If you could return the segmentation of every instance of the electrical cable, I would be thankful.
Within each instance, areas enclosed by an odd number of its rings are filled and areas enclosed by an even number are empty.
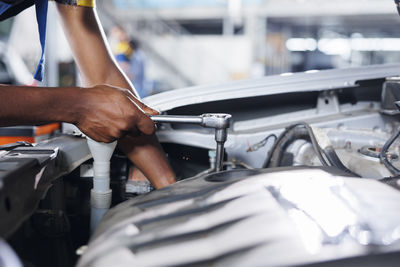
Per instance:
[[[275,134],[271,134],[259,142],[250,146],[249,144],[249,147],[246,152],[253,152],[258,150],[262,147],[263,147],[267,144],[269,139],[272,138],[273,138],[275,143],[278,138]]]
[[[400,126],[397,130],[388,140],[383,146],[379,156],[381,161],[385,166],[392,174],[396,176],[400,176],[400,170],[393,166],[389,161],[387,157],[387,152],[390,147],[394,142],[400,135]]]

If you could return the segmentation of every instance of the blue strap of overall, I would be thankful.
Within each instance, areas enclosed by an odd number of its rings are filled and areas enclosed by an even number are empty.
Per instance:
[[[12,5],[11,4],[7,4],[2,2],[0,2],[0,14],[4,13],[5,11],[9,9]]]
[[[37,19],[39,35],[42,52],[41,50],[41,57],[36,70],[34,77],[36,80],[41,81],[43,80],[45,64],[45,46],[46,32],[47,16],[48,4],[48,0],[34,0],[35,4],[36,14],[36,19]]]

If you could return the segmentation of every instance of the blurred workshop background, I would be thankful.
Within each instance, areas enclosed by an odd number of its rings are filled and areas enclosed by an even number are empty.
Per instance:
[[[216,83],[285,73],[386,63],[400,62],[400,21],[393,0],[161,0],[97,0],[97,9],[115,57],[131,79],[142,97],[168,90],[202,84]],[[38,38],[34,10],[31,8],[12,19],[0,23],[1,42],[0,83],[33,84],[32,74],[40,56],[40,44]],[[73,62],[71,53],[58,21],[58,16],[53,2],[49,7],[46,51],[47,69],[44,85],[51,86],[66,86],[79,84],[79,75]]]

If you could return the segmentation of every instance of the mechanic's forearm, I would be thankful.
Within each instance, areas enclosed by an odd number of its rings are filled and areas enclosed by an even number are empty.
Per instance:
[[[64,25],[64,30],[73,52],[84,82],[85,86],[92,86],[100,84],[109,84],[118,87],[129,89],[136,93],[132,84],[118,66],[107,44],[105,35],[100,23],[95,9],[82,7],[75,7],[59,4],[57,6]]]
[[[170,166],[162,149],[155,136],[142,136],[133,138],[128,136],[119,141],[119,148],[127,155],[129,159],[135,163],[135,164],[151,182],[157,190],[159,189],[175,182],[176,182],[175,175]]]
[[[42,124],[48,122],[64,122],[75,123],[78,119],[78,97],[80,88],[72,87],[57,88],[35,87],[18,86],[0,85],[0,126],[27,125],[33,125]]]
[[[77,8],[66,5],[58,4],[58,9],[64,26],[64,30],[83,78],[85,86],[91,86],[99,84],[107,84],[135,91],[131,83],[117,65],[115,60],[108,47],[104,32],[94,9],[82,7]],[[173,172],[166,159],[163,151],[154,136],[149,138],[142,137],[137,139],[126,137],[120,141],[120,147],[153,183],[156,188],[160,188],[175,181]],[[151,110],[144,108],[140,101],[134,102],[146,113],[151,113]]]

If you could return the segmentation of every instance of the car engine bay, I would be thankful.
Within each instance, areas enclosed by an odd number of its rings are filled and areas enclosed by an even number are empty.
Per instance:
[[[14,250],[25,266],[206,266],[315,265],[338,266],[343,264],[380,266],[395,265],[400,258],[400,159],[400,108],[396,104],[400,99],[399,65],[395,64],[280,75],[216,85],[179,89],[144,98],[145,103],[170,116],[197,116],[203,114],[230,114],[231,120],[225,135],[218,141],[216,129],[190,123],[163,122],[158,124],[157,135],[179,180],[176,184],[156,191],[146,180],[128,180],[131,163],[119,150],[114,152],[111,161],[112,208],[105,215],[94,233],[90,233],[90,193],[93,175],[91,155],[84,138],[65,133],[34,145],[22,143],[0,147],[0,235]],[[11,256],[0,245],[0,260]],[[223,143],[224,150],[219,150],[215,140]]]

